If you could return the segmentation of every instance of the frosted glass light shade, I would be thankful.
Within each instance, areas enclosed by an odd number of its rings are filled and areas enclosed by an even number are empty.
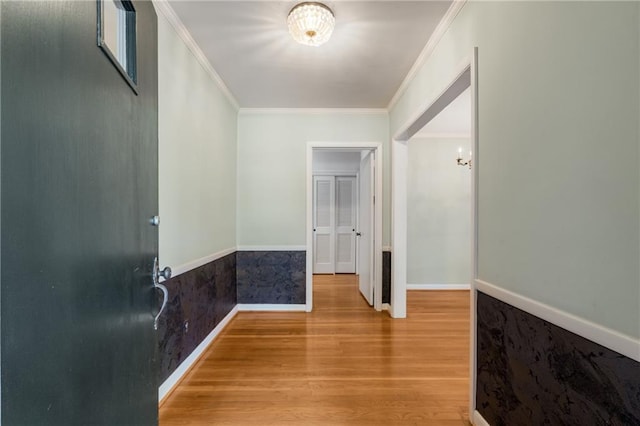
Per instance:
[[[287,21],[290,34],[299,43],[312,46],[318,46],[326,42],[330,37],[333,31],[335,23],[335,18],[332,11],[325,4],[314,2],[305,2],[297,5],[290,11]]]

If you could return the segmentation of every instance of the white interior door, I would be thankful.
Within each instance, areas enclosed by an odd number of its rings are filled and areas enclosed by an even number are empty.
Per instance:
[[[356,194],[357,190],[355,177],[336,177],[336,260],[335,273],[355,273],[356,264],[356,260],[355,256],[356,252],[355,232],[356,224]]]
[[[335,179],[331,176],[314,176],[313,223],[313,242],[314,246],[313,253],[313,273],[324,273],[331,274],[335,272],[334,234],[335,206]]]
[[[373,306],[374,274],[374,256],[373,258],[374,234],[374,156],[374,152],[369,152],[363,155],[360,166],[360,172],[359,225],[358,233],[359,243],[359,289],[369,304]]]

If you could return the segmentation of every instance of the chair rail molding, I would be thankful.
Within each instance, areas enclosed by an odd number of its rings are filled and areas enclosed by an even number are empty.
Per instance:
[[[477,290],[539,318],[610,349],[636,361],[640,362],[640,340],[577,316],[503,288],[499,286],[476,278],[475,282]]]
[[[184,273],[231,254],[237,251],[237,247],[232,247],[194,260],[180,265],[175,266],[171,266],[173,278],[177,276]]]

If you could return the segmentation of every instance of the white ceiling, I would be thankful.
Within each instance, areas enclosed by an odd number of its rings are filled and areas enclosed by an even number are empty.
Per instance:
[[[414,135],[413,138],[420,138],[446,135],[453,136],[470,137],[471,131],[471,98],[470,89],[466,89],[436,116]]]
[[[452,1],[329,1],[325,2],[336,14],[336,27],[330,40],[319,48],[299,45],[288,34],[286,18],[289,11],[298,1],[210,1],[168,0],[171,6],[236,99],[242,108],[385,108],[397,90]]]

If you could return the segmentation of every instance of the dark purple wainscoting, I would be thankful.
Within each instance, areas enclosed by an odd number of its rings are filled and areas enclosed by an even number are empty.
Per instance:
[[[169,300],[165,313],[160,317],[158,325],[159,361],[160,366],[159,379],[161,383],[183,362],[204,339],[225,317],[237,305],[236,272],[236,252],[172,278],[164,283],[169,291]]]
[[[609,425],[640,425],[640,363],[545,321],[478,291],[477,306],[477,382],[476,401],[477,409],[487,422],[493,426],[510,425],[578,425],[582,426]]]
[[[306,300],[306,251],[238,251],[237,256],[238,303],[247,304],[304,304]]]

